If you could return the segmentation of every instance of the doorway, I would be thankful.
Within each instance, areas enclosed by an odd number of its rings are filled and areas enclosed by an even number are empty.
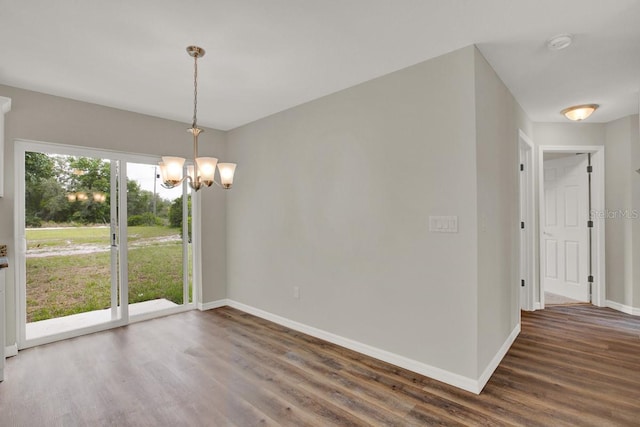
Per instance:
[[[595,305],[603,306],[605,299],[604,242],[604,222],[600,216],[593,213],[604,210],[604,146],[581,147],[557,146],[541,146],[539,152],[539,238],[539,291],[536,299],[539,303],[539,308],[545,308],[546,295],[556,301],[590,302]]]
[[[187,184],[167,191],[157,185],[156,157],[28,141],[16,141],[16,197],[15,218],[18,345],[20,349],[127,324],[131,322],[191,309],[195,306],[192,278],[194,269],[191,245],[191,197]]]
[[[542,235],[541,248],[541,262],[544,273],[541,277],[545,294],[545,301],[552,299],[566,303],[577,302],[591,303],[590,275],[591,275],[590,219],[589,211],[590,187],[589,176],[590,154],[570,153],[551,153],[544,156],[544,208],[541,212]]]

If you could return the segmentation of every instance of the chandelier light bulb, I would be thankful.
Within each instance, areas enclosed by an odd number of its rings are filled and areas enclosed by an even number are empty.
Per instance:
[[[220,174],[221,185],[225,188],[231,188],[233,181],[235,170],[237,165],[233,163],[218,163],[218,167]]]

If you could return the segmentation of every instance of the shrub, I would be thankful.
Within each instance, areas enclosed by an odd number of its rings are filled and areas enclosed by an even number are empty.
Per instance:
[[[135,215],[129,216],[127,222],[128,226],[159,226],[163,225],[162,220],[151,213],[150,212],[139,215]]]
[[[25,224],[27,227],[34,228],[39,228],[43,225],[41,219],[35,216],[31,215],[27,215],[25,219]]]

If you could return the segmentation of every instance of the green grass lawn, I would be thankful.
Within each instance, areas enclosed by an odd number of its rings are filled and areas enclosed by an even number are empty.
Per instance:
[[[89,253],[81,255],[57,255],[27,259],[27,321],[31,322],[106,308],[110,307],[110,291],[111,287],[110,268],[110,251]],[[133,303],[164,298],[179,304],[183,302],[182,279],[182,240],[167,241],[149,240],[154,238],[175,235],[180,230],[163,227],[129,227],[130,242],[137,242],[138,246],[132,246],[128,252],[129,302]],[[80,227],[60,230],[27,230],[28,247],[35,247],[40,242],[39,248],[48,247],[53,251],[57,248],[69,248],[84,244],[99,245],[108,245],[108,228]]]
[[[110,245],[110,239],[109,237],[110,231],[109,227],[63,227],[65,228],[45,229],[34,228],[26,230],[27,245],[27,249],[55,247],[67,247],[81,245]],[[161,226],[132,226],[128,228],[128,238],[129,242],[158,237],[163,237],[180,234],[182,230]]]

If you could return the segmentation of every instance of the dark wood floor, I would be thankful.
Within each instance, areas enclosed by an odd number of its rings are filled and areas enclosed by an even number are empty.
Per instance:
[[[106,425],[177,426],[223,426],[282,425],[299,426],[400,425],[510,425],[571,426],[640,425],[640,319],[610,310],[586,306],[557,307],[522,315],[522,332],[480,397],[229,308],[205,312],[194,311],[22,351],[19,356],[7,360],[6,381],[0,384],[0,426]]]

